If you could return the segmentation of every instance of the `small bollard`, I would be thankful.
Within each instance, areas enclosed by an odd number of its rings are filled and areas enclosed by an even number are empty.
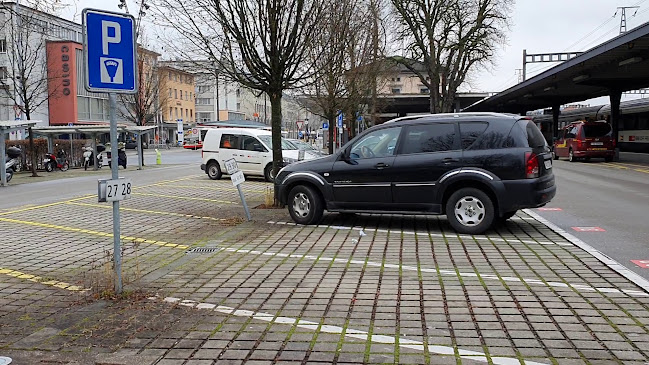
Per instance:
[[[159,165],[161,164],[161,152],[157,149],[155,149],[156,153],[156,164]]]

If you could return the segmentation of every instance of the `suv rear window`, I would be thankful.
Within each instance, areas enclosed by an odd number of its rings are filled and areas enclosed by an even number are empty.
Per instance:
[[[488,123],[480,122],[461,122],[460,125],[460,129],[462,144],[462,148],[466,150],[470,148],[475,142],[484,132],[488,128]]]
[[[585,134],[585,138],[589,138],[602,137],[609,135],[611,132],[611,125],[604,123],[599,123],[597,124],[584,124],[583,129]]]
[[[532,148],[538,148],[543,147],[547,145],[546,141],[543,135],[535,123],[529,120],[526,125],[527,138],[528,142],[528,146]]]

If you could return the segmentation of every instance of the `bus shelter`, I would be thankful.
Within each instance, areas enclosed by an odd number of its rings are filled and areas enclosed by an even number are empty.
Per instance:
[[[6,149],[5,142],[7,137],[11,132],[16,131],[27,129],[34,126],[37,122],[23,121],[0,121],[0,186],[7,186],[7,179],[5,162],[6,156]]]

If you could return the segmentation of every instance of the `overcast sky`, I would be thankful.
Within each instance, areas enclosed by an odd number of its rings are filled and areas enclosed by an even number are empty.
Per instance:
[[[491,70],[478,73],[470,86],[471,91],[499,92],[518,83],[516,69],[522,68],[522,52],[525,48],[528,53],[541,53],[575,51],[585,51],[619,34],[621,12],[616,9],[621,6],[641,6],[634,17],[635,10],[627,10],[627,27],[630,29],[649,21],[649,0],[517,0],[513,8],[507,45],[502,48],[495,58],[495,65]],[[71,20],[75,13],[80,14],[83,7],[90,7],[118,11],[119,0],[77,0],[76,5],[66,10],[65,17]],[[555,65],[547,63],[528,64],[527,79]],[[138,6],[134,1],[128,0],[131,13],[137,12]],[[75,21],[81,21],[77,16]]]

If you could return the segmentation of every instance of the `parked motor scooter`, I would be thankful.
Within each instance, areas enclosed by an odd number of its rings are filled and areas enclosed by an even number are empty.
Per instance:
[[[46,153],[43,163],[44,161],[45,168],[47,172],[53,172],[54,168],[58,168],[62,171],[67,171],[69,168],[65,151],[60,149],[56,156],[52,153]]]
[[[118,145],[118,166],[123,166],[126,170],[127,164],[127,157],[125,151],[125,147],[124,143],[120,142]],[[112,158],[110,150],[108,146],[107,145],[107,150],[106,152],[108,160],[108,164],[109,168],[111,166]]]
[[[18,163],[18,158],[21,154],[21,150],[16,147],[11,147],[7,149],[7,155],[5,159],[6,181],[10,182],[16,170],[16,167]]]
[[[84,159],[84,168],[86,171],[89,166],[94,166],[95,162],[100,169],[103,165],[103,157],[102,153],[106,148],[102,145],[97,145],[98,156],[95,159],[94,156],[93,147],[84,147],[84,151],[83,155]]]

